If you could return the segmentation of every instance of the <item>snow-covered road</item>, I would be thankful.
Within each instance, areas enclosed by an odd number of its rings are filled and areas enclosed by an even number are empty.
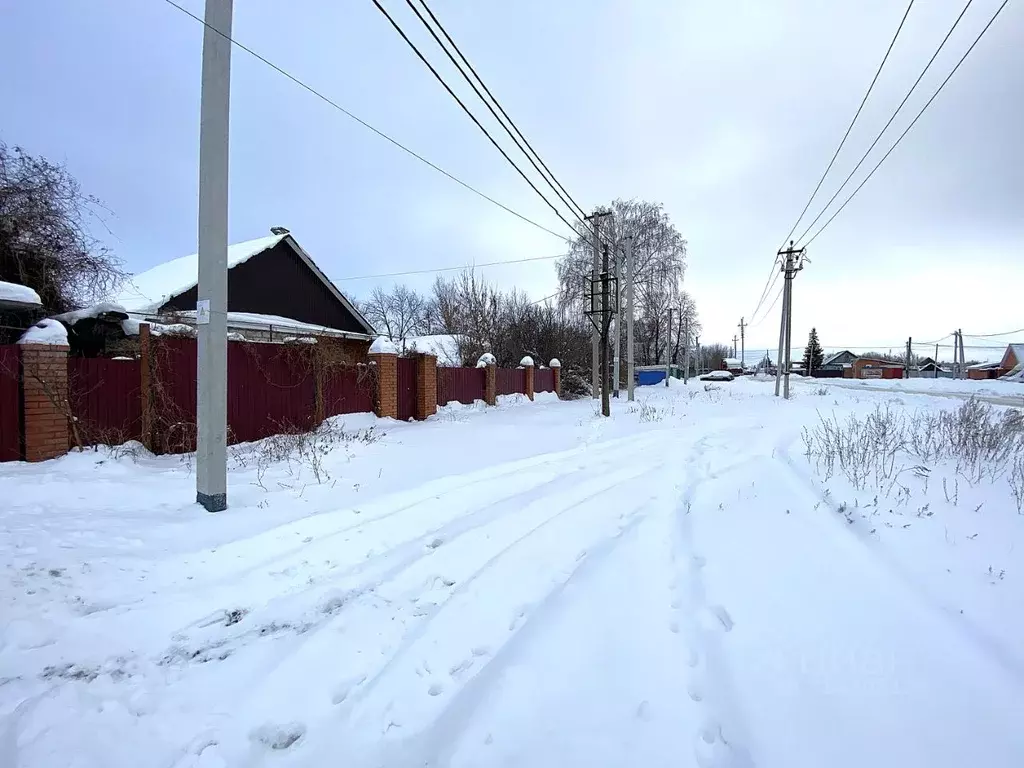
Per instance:
[[[1019,766],[1024,764],[1024,653],[1020,647],[1022,580],[1009,553],[1024,531],[1024,518],[987,488],[988,515],[961,508],[922,518],[884,500],[854,522],[844,506],[862,500],[836,482],[825,487],[801,453],[799,433],[825,405],[854,413],[867,407],[855,399],[802,397],[787,405],[768,396],[769,384],[744,381],[729,389],[648,390],[610,422],[594,417],[592,404],[547,402],[485,411],[455,409],[424,425],[393,425],[385,441],[352,447],[331,484],[301,487],[279,468],[258,478],[287,488],[236,495],[250,505],[217,519],[198,515],[186,502],[191,478],[171,459],[99,459],[76,455],[48,467],[0,470],[0,493],[14,501],[2,542],[9,564],[2,594],[6,622],[0,655],[0,766],[279,766],[702,766]],[[93,490],[93,498],[64,506],[38,489],[39,473]],[[467,450],[477,456],[472,470],[451,473]],[[146,491],[164,506],[146,520]],[[478,456],[490,439],[491,461]]]

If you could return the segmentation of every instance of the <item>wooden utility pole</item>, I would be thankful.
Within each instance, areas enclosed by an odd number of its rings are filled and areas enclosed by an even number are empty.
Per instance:
[[[935,348],[935,355],[934,359],[935,365],[934,378],[939,378],[939,364],[938,360],[939,356],[939,345],[940,344],[936,343]]]
[[[738,344],[739,340],[738,336],[734,334],[733,340],[733,344],[732,357],[736,359],[738,352]]]
[[[911,360],[912,352],[912,337],[908,337],[904,371],[905,373],[904,378],[909,379],[910,377]]]

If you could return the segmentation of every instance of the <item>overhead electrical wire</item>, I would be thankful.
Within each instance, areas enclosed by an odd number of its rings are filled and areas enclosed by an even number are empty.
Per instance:
[[[838,157],[861,113],[886,63],[898,37],[913,6],[914,0],[910,1],[879,65],[857,109],[829,163],[816,185],[799,216],[782,242],[780,250],[787,244],[809,208]],[[773,279],[770,274],[768,280],[751,316],[755,317],[770,292],[769,283]],[[772,270],[775,271],[777,259],[773,261]]]
[[[982,334],[974,334],[964,333],[964,337],[977,338],[994,338],[994,337],[1010,335],[1018,333],[1024,333],[1024,328],[1014,330],[1000,333]]]
[[[803,246],[808,246],[821,234],[852,200],[901,142],[914,126],[973,50],[1006,6],[1010,0],[1004,0],[961,58],[900,136],[892,146],[861,182],[854,191],[816,233]]]
[[[957,27],[974,0],[967,0],[967,2],[954,22],[898,106],[894,111],[887,122],[833,195],[814,219],[797,239],[797,245],[807,235],[824,214],[850,181],[876,146],[914,92],[921,81]]]
[[[522,133],[444,27],[424,0],[417,0],[447,42],[459,57],[458,61],[440,38],[434,28],[425,18],[412,0],[406,0],[407,4],[472,89],[520,150],[563,203],[577,214],[584,217],[588,214],[576,202],[561,183],[554,176],[550,169]],[[486,98],[463,67],[459,60],[463,63],[483,89],[490,101]]]
[[[789,241],[822,185],[850,134],[870,95],[886,63],[898,37],[914,4],[914,0],[910,0],[901,20],[877,69],[840,143],[809,198],[800,215],[783,241],[782,248]]]
[[[381,4],[378,0],[371,0],[375,6],[404,41],[472,121],[504,158],[517,172],[565,225],[575,232],[575,228],[537,187],[501,146],[434,67],[396,21]],[[588,225],[580,218],[580,222],[586,229]]]
[[[338,279],[334,282],[346,282],[403,276],[435,273],[504,265],[517,264],[562,258],[567,254],[559,254],[555,255],[534,257],[511,260],[488,262],[455,266],[376,274],[353,276]]]
[[[359,124],[371,131],[391,144],[474,194],[529,224],[568,243],[572,243],[573,239],[552,230],[514,210],[447,171],[343,107],[333,100],[257,52],[208,24],[203,19],[172,0],[163,0],[169,5],[225,38],[232,44],[250,55]],[[571,230],[578,236],[575,228],[570,226]]]

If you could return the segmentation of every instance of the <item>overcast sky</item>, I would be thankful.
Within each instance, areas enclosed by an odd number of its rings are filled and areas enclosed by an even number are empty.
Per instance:
[[[661,202],[690,245],[685,287],[696,297],[707,342],[731,340],[741,315],[749,321],[777,250],[837,145],[906,7],[904,0],[739,0],[729,3],[692,0],[432,0],[432,8],[556,175],[585,209],[630,196]],[[902,144],[808,252],[812,262],[796,281],[793,346],[802,346],[812,324],[826,346],[890,346],[939,338],[958,326],[973,334],[1024,328],[1020,296],[1024,272],[1024,1],[1011,3]],[[202,26],[160,0],[0,0],[6,36],[0,52],[0,139],[59,161],[115,212],[103,237],[133,272],[196,250],[198,130]],[[365,296],[374,281],[345,281],[351,276],[559,254],[564,243],[491,205],[408,156],[236,48],[232,60],[230,240],[260,237],[275,225],[287,226],[345,293]],[[566,229],[451,100],[368,0],[235,0],[234,36],[366,120],[489,195],[558,232]],[[872,97],[811,213],[815,216],[881,128],[962,7],[963,0],[917,2]],[[977,0],[892,129],[894,140],[975,37],[1002,0]],[[542,297],[555,291],[553,261],[483,270],[489,280]],[[445,74],[451,72],[403,1],[384,3]],[[748,348],[777,345],[779,304],[748,332]],[[202,0],[181,0],[185,7],[202,16]],[[401,278],[426,289],[432,276]]]

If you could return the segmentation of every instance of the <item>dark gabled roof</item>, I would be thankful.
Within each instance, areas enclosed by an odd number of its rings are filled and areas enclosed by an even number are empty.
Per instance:
[[[198,283],[198,254],[190,254],[158,265],[131,278],[113,301],[130,312],[143,313],[154,313],[174,298],[196,287]],[[234,244],[228,247],[227,261],[229,270],[278,245],[282,241],[286,243],[332,294],[352,315],[369,336],[377,333],[359,310],[340,292],[287,230],[280,230],[269,236]]]

